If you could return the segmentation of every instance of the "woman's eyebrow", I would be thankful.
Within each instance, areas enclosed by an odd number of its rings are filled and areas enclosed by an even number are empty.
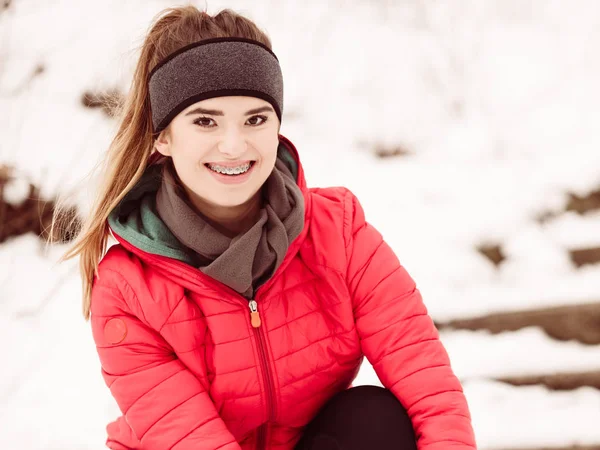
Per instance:
[[[204,114],[218,116],[224,116],[223,112],[219,110],[214,110],[206,109],[199,107],[190,111],[185,114],[186,116],[190,115],[199,114]]]
[[[246,115],[250,115],[257,114],[263,112],[274,112],[273,108],[269,106],[264,106],[262,107],[256,108],[248,111],[247,110]]]
[[[224,116],[223,111],[218,110],[214,110],[198,107],[186,113],[185,115],[203,114],[217,116]],[[246,112],[245,115],[250,115],[257,114],[263,112],[274,112],[273,108],[269,106],[265,106],[253,109]]]

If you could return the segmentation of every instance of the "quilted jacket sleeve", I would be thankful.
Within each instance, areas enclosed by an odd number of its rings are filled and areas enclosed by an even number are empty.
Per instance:
[[[179,361],[163,336],[146,322],[134,292],[120,273],[105,270],[92,288],[92,312],[91,325],[102,368],[102,374],[123,415],[107,427],[108,435],[107,446],[112,449],[124,450],[128,449],[217,450],[241,450],[239,446],[219,415],[203,384]]]
[[[415,430],[419,450],[472,449],[476,447],[468,406],[459,381],[453,373],[447,353],[440,340],[432,320],[428,314],[416,285],[378,231],[365,221],[363,210],[355,196],[348,192],[345,204],[345,218],[347,254],[347,283],[353,299],[356,324],[364,354],[372,365],[384,387],[392,391],[407,410]]]

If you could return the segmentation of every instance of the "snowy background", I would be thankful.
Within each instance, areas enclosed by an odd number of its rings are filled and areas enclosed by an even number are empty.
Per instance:
[[[382,232],[420,287],[432,316],[439,322],[500,312],[600,301],[600,263],[577,268],[569,257],[569,249],[600,247],[600,212],[581,215],[564,211],[569,194],[584,195],[600,187],[600,2],[596,0],[304,0],[209,1],[209,13],[229,7],[246,14],[269,32],[286,79],[283,132],[299,149],[310,185],[346,185],[359,196],[370,221]],[[85,212],[94,179],[87,177],[116,130],[116,123],[99,109],[84,108],[80,99],[85,91],[127,90],[137,50],[154,14],[177,3],[161,0],[7,0],[0,3],[0,163],[14,165],[22,176],[41,186],[43,196],[67,195]],[[102,380],[89,326],[82,318],[76,260],[57,266],[56,259],[65,249],[59,246],[47,249],[35,235],[27,234],[0,244],[0,449],[103,449],[106,424],[119,414]],[[495,335],[482,331],[442,331],[442,336],[469,400],[480,449],[568,448],[573,445],[600,445],[600,392],[592,387],[553,392],[542,386],[514,386],[496,381],[503,377],[600,370],[600,346],[553,340],[539,328],[528,327]],[[507,259],[497,267],[476,249],[482,245],[500,245]],[[365,364],[356,384],[379,384],[371,368]],[[16,182],[4,194],[17,203],[26,191]],[[378,153],[402,153],[382,159]],[[549,212],[554,219],[540,221]]]

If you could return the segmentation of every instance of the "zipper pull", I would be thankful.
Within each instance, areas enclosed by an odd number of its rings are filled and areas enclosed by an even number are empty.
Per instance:
[[[260,315],[258,311],[258,306],[256,301],[254,300],[250,300],[249,304],[251,319],[251,323],[254,328],[258,328],[261,326],[261,322]]]

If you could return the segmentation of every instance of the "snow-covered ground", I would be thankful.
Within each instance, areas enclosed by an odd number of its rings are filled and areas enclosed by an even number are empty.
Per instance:
[[[563,210],[568,192],[583,194],[600,186],[600,3],[595,0],[467,0],[390,2],[386,0],[214,1],[208,3],[210,13],[227,6],[248,14],[269,32],[283,68],[286,94],[282,132],[298,146],[310,185],[347,185],[360,197],[369,219],[384,235],[419,284],[431,314],[438,320],[541,306],[599,300],[600,264],[576,269],[569,260],[568,249],[600,245],[600,216],[565,214],[541,225],[536,219],[541,213]],[[67,194],[85,210],[94,180],[86,177],[108,144],[116,125],[100,111],[82,108],[81,95],[88,90],[127,89],[137,47],[153,15],[175,3],[164,0],[53,0],[13,0],[9,9],[0,12],[0,163],[9,163],[42,186],[44,195]],[[0,244],[0,361],[4,362],[0,377],[0,447],[26,449],[100,449],[104,443],[104,426],[118,412],[101,378],[89,327],[80,316],[80,288],[75,261],[55,265],[62,248],[46,249],[31,235]],[[600,394],[592,389],[553,393],[537,387],[515,388],[480,378],[600,368],[600,349],[551,341],[537,329],[492,336],[467,331],[442,334],[471,405],[480,448],[536,447],[580,443],[600,443]],[[497,269],[475,250],[484,243],[500,244],[508,259]],[[411,156],[381,159],[372,156],[375,146],[407,148]],[[378,383],[367,364],[356,383]],[[9,194],[16,202],[21,192],[17,185]]]
[[[529,327],[513,332],[505,332],[498,335],[492,335],[485,331],[455,331],[442,333],[442,338],[450,355],[455,372],[462,380],[480,377],[495,377],[499,378],[511,376],[540,375],[556,373],[573,373],[589,371],[600,371],[600,346],[591,346],[572,341],[562,342],[551,339],[538,327]]]

